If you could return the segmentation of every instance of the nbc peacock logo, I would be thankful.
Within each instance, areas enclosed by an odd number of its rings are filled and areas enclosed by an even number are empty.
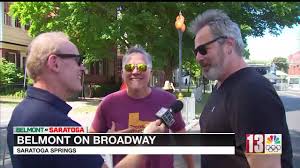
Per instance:
[[[281,154],[282,152],[282,134],[265,134],[265,153],[268,154]]]

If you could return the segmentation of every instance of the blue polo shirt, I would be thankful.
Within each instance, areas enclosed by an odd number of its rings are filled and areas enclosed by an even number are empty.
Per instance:
[[[27,90],[27,95],[24,100],[17,105],[12,114],[11,119],[8,125],[7,138],[9,150],[11,157],[12,163],[14,168],[100,168],[104,162],[103,158],[99,155],[32,155],[13,155],[13,127],[16,126],[81,126],[66,115],[73,108],[65,102],[56,96],[45,90],[33,87],[29,87]]]

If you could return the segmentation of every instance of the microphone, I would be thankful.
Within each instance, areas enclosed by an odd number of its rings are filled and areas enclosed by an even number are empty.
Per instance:
[[[155,114],[157,118],[158,117],[163,122],[164,122],[167,127],[171,127],[175,122],[175,120],[172,113],[176,113],[182,110],[183,106],[183,103],[179,100],[177,100],[173,103],[172,104],[169,109],[164,107],[163,107]]]

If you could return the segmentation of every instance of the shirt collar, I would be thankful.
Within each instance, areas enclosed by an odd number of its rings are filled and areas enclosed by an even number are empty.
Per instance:
[[[46,90],[45,90],[38,88],[30,86],[29,86],[27,90],[27,97],[29,97],[41,100],[42,101],[46,102],[50,104],[61,111],[66,114],[73,108],[69,105],[63,100],[51,93]]]

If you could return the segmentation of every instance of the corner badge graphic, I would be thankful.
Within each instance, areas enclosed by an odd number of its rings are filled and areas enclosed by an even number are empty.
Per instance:
[[[282,152],[282,134],[265,134],[265,154],[281,154]]]

